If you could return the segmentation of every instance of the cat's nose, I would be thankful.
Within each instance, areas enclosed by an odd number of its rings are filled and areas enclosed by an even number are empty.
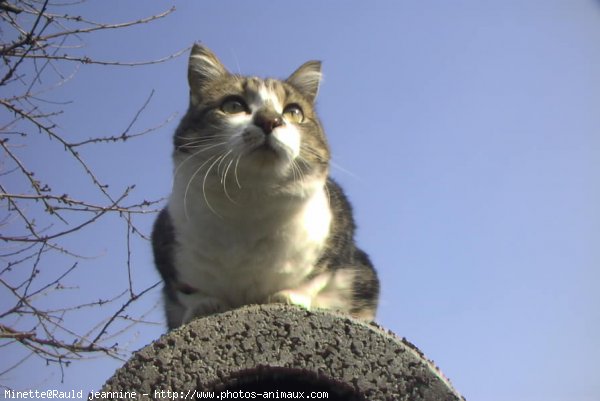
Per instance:
[[[253,121],[255,125],[261,128],[266,135],[271,134],[274,129],[285,124],[281,116],[275,113],[264,113],[258,112],[254,117]]]

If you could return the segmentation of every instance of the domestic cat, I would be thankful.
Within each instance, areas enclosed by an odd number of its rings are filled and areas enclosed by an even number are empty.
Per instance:
[[[152,240],[155,262],[164,282],[165,309],[169,328],[175,328],[197,317],[233,309],[248,304],[282,302],[309,308],[336,310],[367,321],[374,320],[378,301],[379,285],[376,273],[367,255],[354,244],[355,227],[351,207],[338,184],[329,177],[329,147],[314,106],[321,78],[321,62],[309,61],[301,66],[285,80],[265,79],[231,74],[208,48],[195,43],[189,57],[188,78],[190,90],[189,109],[174,134],[174,184],[168,204],[160,213],[154,225]]]

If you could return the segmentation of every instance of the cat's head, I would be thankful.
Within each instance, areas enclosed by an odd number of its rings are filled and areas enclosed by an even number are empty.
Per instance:
[[[328,145],[314,107],[321,78],[321,62],[309,61],[301,66],[285,80],[267,79],[243,76],[230,73],[210,50],[196,43],[192,49],[189,61],[188,78],[190,89],[190,107],[175,135],[175,153],[176,163],[191,163],[199,168],[198,175],[202,177],[217,176],[221,181],[234,179],[244,186],[243,179],[280,182],[305,180],[311,178],[323,179],[327,174],[328,164],[330,155]]]

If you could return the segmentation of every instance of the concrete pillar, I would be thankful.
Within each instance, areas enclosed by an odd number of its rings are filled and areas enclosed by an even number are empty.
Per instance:
[[[246,307],[197,320],[167,334],[138,352],[107,381],[102,391],[113,393],[113,399],[123,399],[117,392],[135,391],[138,399],[204,399],[202,392],[215,392],[215,399],[282,399],[293,395],[331,400],[366,400],[455,401],[464,400],[438,370],[414,345],[373,324],[366,324],[342,315],[319,311],[308,311],[292,306],[275,304]]]

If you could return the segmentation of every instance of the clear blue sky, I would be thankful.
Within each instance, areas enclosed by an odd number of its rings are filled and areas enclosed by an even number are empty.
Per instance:
[[[131,2],[102,0],[72,7],[92,19],[119,23],[177,6],[176,13],[151,25],[84,37],[84,53],[101,59],[140,60],[159,58],[200,40],[215,51],[233,72],[283,78],[309,59],[323,59],[324,79],[317,106],[334,152],[333,175],[342,183],[356,210],[359,243],[373,258],[383,285],[377,322],[413,342],[435,362],[469,401],[600,401],[600,65],[600,2],[591,0],[333,1],[276,2],[258,1],[173,1]],[[121,131],[151,91],[156,93],[139,126],[155,125],[176,111],[180,117],[187,107],[186,56],[168,63],[132,69],[82,66],[73,80],[53,94],[58,99],[73,99],[60,121],[66,133],[82,139]],[[150,199],[167,196],[171,181],[171,137],[175,121],[150,136],[121,145],[100,146],[85,155],[106,180],[118,186],[136,183],[135,197]],[[124,228],[108,220],[78,237],[76,246],[98,257],[85,263],[72,303],[83,293],[108,293],[125,270],[122,244]],[[121,363],[101,357],[66,368],[65,384],[60,385],[60,374],[38,364],[24,364],[5,384],[19,388],[98,389]],[[28,157],[49,181],[78,180],[46,151],[32,148]],[[141,283],[155,280],[149,243],[137,241],[133,250],[135,273]],[[150,342],[164,332],[164,325],[144,326],[124,337],[134,350]],[[161,299],[159,290],[146,297],[144,308],[151,309]],[[139,225],[149,232],[153,217],[138,218]],[[148,319],[161,320],[159,306]],[[93,311],[82,319],[94,321]]]

